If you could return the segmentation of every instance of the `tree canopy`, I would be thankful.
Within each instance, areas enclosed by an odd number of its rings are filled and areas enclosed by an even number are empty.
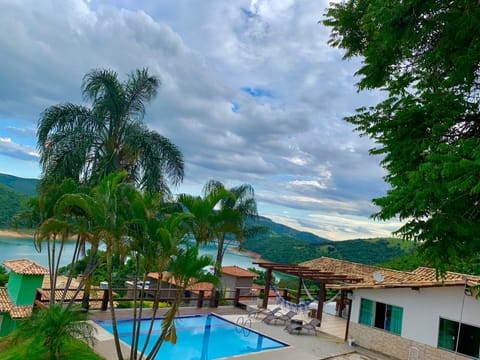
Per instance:
[[[447,264],[478,253],[480,249],[480,214],[479,210],[480,190],[480,123],[479,118],[480,64],[480,5],[477,0],[451,1],[412,0],[399,2],[395,1],[349,0],[330,5],[323,23],[332,28],[330,44],[345,50],[345,58],[360,57],[364,60],[356,74],[361,78],[357,85],[359,90],[381,89],[386,98],[373,107],[357,109],[356,115],[347,118],[361,134],[369,136],[379,144],[370,153],[383,156],[382,164],[388,173],[384,179],[392,186],[384,196],[372,201],[381,208],[373,217],[384,220],[397,217],[405,222],[397,232],[398,236],[422,242],[420,249],[438,269],[443,270]]]
[[[111,70],[95,69],[86,74],[83,80],[82,89],[84,99],[93,103],[91,107],[67,103],[49,107],[41,114],[37,132],[43,180],[55,181],[68,177],[80,182],[96,185],[106,176],[112,173],[124,170],[128,172],[128,180],[137,186],[151,192],[169,193],[168,184],[178,185],[183,178],[184,172],[184,165],[182,153],[170,140],[154,131],[148,129],[142,122],[146,111],[145,104],[155,98],[160,82],[158,78],[149,74],[147,69],[136,70],[129,75],[126,81],[122,82],[118,79],[117,73]]]

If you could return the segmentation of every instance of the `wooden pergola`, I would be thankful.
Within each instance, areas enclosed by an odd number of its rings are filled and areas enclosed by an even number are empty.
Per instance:
[[[319,283],[320,288],[319,291],[318,305],[316,314],[316,318],[321,321],[322,320],[323,306],[325,300],[326,290],[326,286],[329,284],[350,283],[356,283],[362,281],[362,277],[343,274],[336,274],[330,271],[323,271],[296,264],[285,264],[266,262],[253,262],[266,270],[265,296],[263,300],[263,307],[267,309],[268,301],[268,297],[272,276],[272,272],[274,271],[298,277],[299,279],[298,283],[296,303],[299,304],[302,282],[303,279],[307,279]],[[349,306],[348,312],[346,333],[345,334],[345,340],[348,335],[348,329],[351,311],[351,306]],[[342,307],[345,297],[345,292],[341,289],[341,301]]]

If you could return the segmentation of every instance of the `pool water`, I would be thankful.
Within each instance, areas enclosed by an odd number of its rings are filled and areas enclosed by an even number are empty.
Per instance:
[[[177,334],[177,342],[174,346],[169,342],[164,342],[161,347],[156,359],[172,359],[193,360],[197,359],[206,360],[240,355],[272,349],[282,348],[288,345],[258,333],[248,328],[240,326],[217,316],[213,314],[181,317],[176,318],[175,322]],[[117,325],[121,340],[130,345],[132,334],[132,320],[118,320]],[[151,349],[160,335],[162,319],[156,319],[154,325],[147,352]],[[143,348],[146,338],[146,334],[150,325],[150,319],[142,319],[141,328],[141,336],[139,342],[139,351]],[[95,321],[109,332],[113,333],[111,321]]]

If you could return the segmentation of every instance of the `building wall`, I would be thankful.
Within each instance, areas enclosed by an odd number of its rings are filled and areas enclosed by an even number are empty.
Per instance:
[[[2,313],[4,314],[0,314],[0,317],[3,317],[1,323],[0,332],[0,336],[6,336],[13,331],[16,327],[16,322],[12,319],[8,313]]]
[[[451,286],[449,287],[421,288],[418,290],[413,290],[409,288],[375,289],[355,290],[353,300],[351,318],[351,323],[358,323],[361,298],[366,298],[372,300],[381,302],[392,305],[403,307],[402,337],[411,340],[437,348],[438,339],[439,321],[440,317],[451,320],[458,321],[462,318],[462,323],[480,327],[480,300],[476,300],[474,296],[464,296],[464,291],[463,286]],[[462,317],[462,301],[465,300]],[[381,332],[388,333],[380,330]],[[397,337],[397,335],[391,335]]]
[[[231,276],[223,273],[221,280],[222,284],[222,288],[226,290],[226,297],[234,297],[235,295],[236,288],[244,288],[246,289],[241,289],[240,296],[247,296],[251,294],[251,289],[253,282],[253,278]]]
[[[31,305],[33,304],[36,292],[36,289],[42,287],[43,275],[21,275],[16,273],[12,271],[9,275],[8,286],[7,290],[13,304],[18,305]]]
[[[412,354],[412,359],[425,360],[471,360],[471,358],[424,344],[378,329],[351,322],[349,332],[349,338],[354,339],[356,344],[368,349],[376,351],[393,357],[397,359],[409,359],[410,351]],[[416,352],[419,357],[414,357]]]

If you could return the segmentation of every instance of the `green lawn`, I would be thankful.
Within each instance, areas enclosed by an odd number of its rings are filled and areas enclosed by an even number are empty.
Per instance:
[[[15,344],[12,343],[12,336],[8,336],[0,339],[0,360],[19,360],[23,359],[34,360],[49,360],[46,347],[45,349],[39,341],[31,342],[26,341]],[[66,360],[81,360],[85,359],[100,360],[105,360],[104,358],[96,354],[83,342],[78,340],[72,339],[65,347],[64,355],[61,359]]]

